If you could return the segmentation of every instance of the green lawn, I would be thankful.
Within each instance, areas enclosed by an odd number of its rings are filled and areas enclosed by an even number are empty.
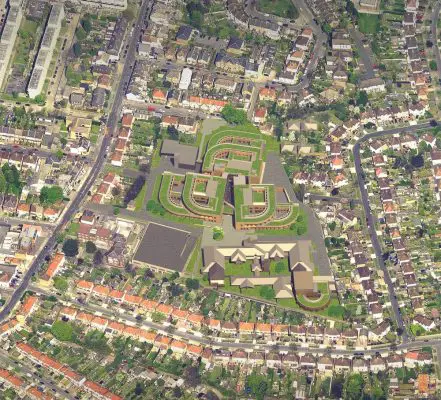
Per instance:
[[[374,14],[365,14],[359,13],[358,16],[358,24],[360,32],[369,34],[373,34],[377,32],[378,31],[379,21],[379,16]]]
[[[225,264],[225,275],[228,276],[237,276],[252,277],[253,273],[251,269],[251,261],[246,261],[248,262],[238,264],[227,262]]]
[[[257,5],[258,10],[264,13],[272,14],[280,17],[292,19],[296,19],[298,16],[298,11],[291,0],[258,0]]]
[[[135,203],[135,211],[139,211],[143,210],[143,206],[147,190],[147,183],[144,183],[144,184],[141,190],[137,196],[134,201]]]

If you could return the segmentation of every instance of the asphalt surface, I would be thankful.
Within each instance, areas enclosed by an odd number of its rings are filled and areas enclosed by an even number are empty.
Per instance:
[[[354,28],[349,28],[349,32],[359,50],[359,53],[365,69],[365,73],[363,75],[363,79],[368,79],[374,77],[374,70],[372,61],[369,52],[363,44],[361,34],[359,31]]]
[[[96,159],[87,178],[82,185],[73,201],[71,202],[57,226],[53,230],[43,249],[33,261],[30,265],[20,284],[0,312],[0,321],[4,321],[18,302],[26,290],[32,278],[44,263],[46,257],[51,255],[56,244],[56,239],[59,233],[61,233],[65,226],[72,218],[78,210],[82,202],[85,198],[96,179],[105,162],[113,133],[115,132],[122,108],[122,102],[124,95],[125,85],[129,80],[133,70],[137,40],[132,40],[133,37],[138,38],[141,33],[142,26],[148,7],[152,5],[152,0],[148,0],[143,2],[138,14],[138,18],[132,36],[127,38],[130,42],[121,78],[118,85],[111,111],[108,116],[107,125],[108,133],[104,136]]]
[[[353,148],[353,152],[356,174],[361,197],[362,204],[366,215],[366,220],[370,237],[376,257],[380,267],[384,274],[384,280],[388,287],[388,291],[391,305],[397,326],[403,330],[402,341],[406,344],[409,340],[409,336],[404,323],[398,302],[395,295],[394,286],[392,282],[387,268],[383,259],[383,252],[375,228],[375,218],[370,207],[368,193],[365,183],[364,175],[361,163],[360,150],[361,144],[375,138],[391,135],[418,131],[418,130],[431,127],[429,122],[411,126],[403,128],[395,128],[388,130],[368,134],[359,139],[355,144]]]
[[[441,57],[439,48],[438,44],[437,31],[437,23],[439,18],[439,14],[441,9],[441,2],[437,1],[433,9],[431,21],[431,32],[433,44],[433,51],[435,58],[437,66],[438,75],[441,80]]]

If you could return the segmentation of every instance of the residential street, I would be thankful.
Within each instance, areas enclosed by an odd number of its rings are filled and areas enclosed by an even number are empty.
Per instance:
[[[365,184],[364,175],[361,163],[360,150],[361,144],[375,138],[396,134],[411,132],[415,132],[421,129],[430,127],[430,123],[421,123],[421,124],[410,126],[403,128],[394,128],[365,135],[356,142],[353,148],[353,153],[355,166],[361,197],[363,207],[365,212],[369,233],[375,254],[379,265],[384,274],[384,279],[388,287],[388,291],[393,313],[398,327],[402,329],[403,333],[402,337],[403,343],[409,342],[409,336],[405,326],[395,294],[394,286],[391,280],[390,275],[383,259],[383,254],[379,240],[376,231],[376,218],[372,213],[370,206],[367,188]]]

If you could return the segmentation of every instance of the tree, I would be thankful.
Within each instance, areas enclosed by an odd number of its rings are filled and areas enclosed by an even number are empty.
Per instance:
[[[235,108],[230,104],[227,104],[222,110],[221,114],[224,119],[229,123],[234,125],[238,125],[245,124],[248,120],[247,121],[247,116],[244,110],[242,110]]]
[[[169,135],[170,139],[175,140],[179,140],[179,132],[173,125],[169,125],[167,128],[167,134]]]
[[[346,393],[345,399],[352,400],[358,400],[362,398],[362,396],[364,385],[364,381],[363,377],[359,374],[351,374],[347,379],[344,386],[345,395]]]
[[[79,248],[78,244],[78,240],[74,239],[68,239],[63,243],[63,247],[62,247],[64,254],[68,257],[74,257],[78,255],[78,248]]]
[[[129,21],[133,20],[135,16],[134,10],[130,8],[126,8],[123,12],[123,17],[127,19]]]
[[[366,91],[364,90],[362,90],[358,92],[357,100],[356,101],[357,105],[362,106],[366,106],[366,105],[368,102],[368,96]]]
[[[195,290],[199,289],[199,281],[197,279],[193,279],[190,278],[186,279],[186,285],[187,289],[191,290]]]
[[[121,194],[121,190],[118,186],[114,186],[111,190],[111,195],[115,197],[120,195]]]
[[[99,250],[97,251],[96,251],[93,258],[93,262],[94,266],[98,266],[102,264],[103,262],[104,257],[102,252]]]
[[[71,323],[59,320],[59,321],[54,322],[51,328],[51,332],[55,337],[57,339],[61,341],[72,341],[73,337],[73,327]]]
[[[41,204],[44,205],[51,205],[63,200],[64,196],[62,188],[59,186],[55,186],[47,187],[49,186],[45,186],[41,189],[39,199]]]
[[[297,228],[297,235],[300,236],[304,235],[307,231],[307,228],[303,225],[299,225]]]
[[[78,40],[78,41],[82,41],[86,39],[87,35],[84,29],[80,26],[76,29],[75,34],[75,35]]]
[[[87,241],[85,246],[86,250],[87,253],[92,254],[96,252],[97,248],[95,244],[91,241]]]
[[[115,216],[120,214],[120,208],[116,206],[113,208],[113,213]]]
[[[75,56],[79,58],[81,56],[82,52],[81,44],[78,42],[76,42],[73,46],[73,51]]]
[[[62,277],[56,276],[54,279],[54,287],[59,291],[62,293],[66,292],[68,288],[68,283],[66,279]]]
[[[81,25],[85,32],[89,33],[92,29],[92,25],[89,19],[84,18],[84,19],[81,20]]]
[[[124,203],[127,204],[131,201],[135,199],[141,190],[144,185],[146,180],[144,176],[140,175],[135,180],[127,192],[124,199]]]
[[[437,64],[435,60],[432,60],[429,62],[429,66],[431,70],[436,71],[437,69]]]
[[[45,95],[41,94],[37,95],[34,99],[35,102],[40,105],[44,105],[46,101],[46,99]]]

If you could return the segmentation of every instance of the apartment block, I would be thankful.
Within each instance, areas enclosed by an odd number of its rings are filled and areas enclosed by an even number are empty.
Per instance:
[[[33,70],[29,81],[27,90],[30,97],[34,98],[39,95],[42,91],[47,74],[52,58],[53,54],[60,31],[63,18],[64,18],[64,7],[60,4],[54,4],[52,7],[43,36],[41,40],[39,50],[35,60]]]

